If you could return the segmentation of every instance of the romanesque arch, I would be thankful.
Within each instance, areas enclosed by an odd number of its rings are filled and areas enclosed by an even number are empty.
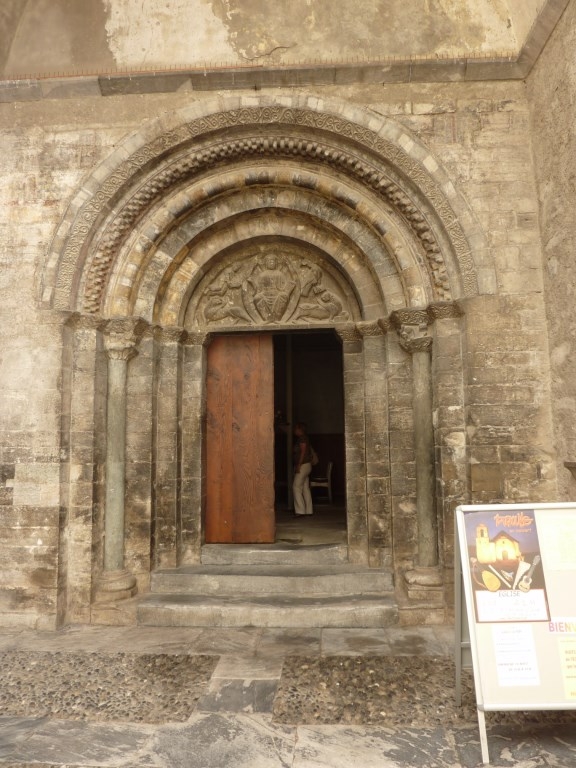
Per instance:
[[[75,555],[85,570],[77,575],[83,589],[65,597],[63,611],[79,619],[95,594],[131,595],[136,577],[144,589],[152,567],[196,561],[200,557],[202,488],[201,411],[204,348],[210,334],[224,330],[307,327],[336,328],[343,341],[347,389],[348,526],[350,559],[376,566],[393,563],[394,514],[402,510],[414,520],[411,531],[433,525],[415,549],[424,550],[437,535],[431,497],[435,496],[432,460],[431,401],[403,424],[401,442],[424,419],[427,456],[407,453],[406,465],[416,466],[414,491],[394,494],[390,434],[405,405],[390,406],[390,381],[410,386],[416,369],[430,379],[429,348],[434,324],[447,323],[442,338],[458,330],[461,312],[458,301],[482,292],[491,282],[486,244],[470,210],[437,159],[399,123],[341,103],[300,96],[242,97],[198,103],[179,113],[165,115],[131,135],[91,176],[73,200],[52,244],[43,277],[42,302],[67,316],[65,363],[67,410],[73,412],[81,387],[94,401],[91,448],[86,454],[73,427],[66,433],[71,457],[100,468],[89,505],[106,512],[94,517],[90,548]],[[264,261],[270,258],[269,267],[290,277],[291,294],[273,310],[259,306],[253,285]],[[71,478],[68,527],[87,525],[72,513],[75,488]],[[435,544],[419,565],[435,565]],[[415,544],[406,539],[398,549],[408,555]],[[406,350],[420,359],[414,369],[407,363]],[[130,507],[125,509],[124,486],[132,488]],[[135,417],[137,412],[151,415],[145,423]]]

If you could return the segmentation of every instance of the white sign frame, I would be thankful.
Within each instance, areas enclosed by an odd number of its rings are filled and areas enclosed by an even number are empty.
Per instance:
[[[484,712],[489,711],[576,710],[576,549],[569,546],[570,537],[576,535],[576,503],[461,505],[455,511],[456,641],[456,699],[461,702],[461,670],[472,662],[483,763],[490,763]],[[523,582],[524,590],[511,589]],[[496,559],[503,551],[506,559]]]

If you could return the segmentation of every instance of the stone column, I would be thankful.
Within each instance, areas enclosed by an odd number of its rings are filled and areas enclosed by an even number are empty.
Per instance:
[[[136,579],[124,566],[125,475],[127,376],[128,361],[137,354],[136,345],[140,335],[142,322],[134,319],[111,320],[107,326],[105,340],[108,365],[105,480],[104,565],[96,596],[96,602],[114,601],[133,596],[136,591]]]
[[[398,329],[401,347],[412,355],[413,390],[414,440],[416,479],[417,536],[418,547],[416,567],[405,575],[408,584],[414,584],[420,587],[435,587],[441,584],[441,575],[438,566],[438,543],[437,536],[435,463],[432,403],[431,353],[432,339],[428,334],[429,315],[425,309],[407,309],[393,312],[393,320]]]

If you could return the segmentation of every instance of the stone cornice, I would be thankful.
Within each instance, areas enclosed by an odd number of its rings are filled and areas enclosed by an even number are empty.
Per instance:
[[[313,64],[301,63],[266,67],[259,64],[219,67],[210,64],[188,68],[131,72],[107,72],[86,76],[72,71],[64,76],[42,76],[33,74],[0,80],[0,102],[37,101],[43,99],[73,99],[85,97],[102,97],[132,94],[152,94],[176,92],[185,90],[204,91],[320,86],[361,83],[366,84],[508,80],[523,80],[529,75],[570,0],[547,0],[520,51],[501,56],[473,55],[451,57],[418,56],[352,63],[347,61]]]

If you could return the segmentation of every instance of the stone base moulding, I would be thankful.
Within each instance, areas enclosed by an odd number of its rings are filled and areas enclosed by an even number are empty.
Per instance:
[[[404,577],[408,598],[415,600],[425,600],[429,602],[440,602],[444,600],[443,577],[443,573],[441,567],[416,567],[405,572]]]
[[[131,573],[126,570],[118,570],[114,571],[106,571],[100,576],[97,589],[94,598],[94,602],[99,603],[105,603],[123,600],[134,596],[137,591],[136,579]]]

